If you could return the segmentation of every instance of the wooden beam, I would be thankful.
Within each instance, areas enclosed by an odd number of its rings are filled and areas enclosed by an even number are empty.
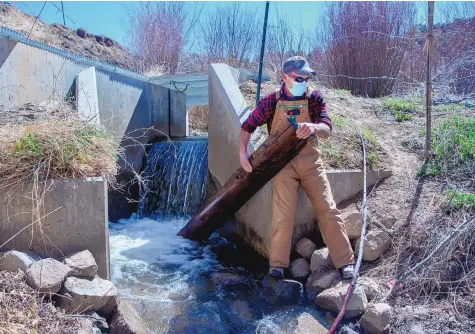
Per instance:
[[[287,127],[281,131],[272,135],[251,155],[250,162],[253,168],[252,172],[248,173],[241,167],[233,173],[220,190],[205,204],[201,207],[184,228],[179,231],[177,234],[191,240],[199,240],[206,239],[217,229],[223,225],[228,218],[234,214],[255,194],[269,181],[306,146],[308,139],[303,140],[296,137],[296,130],[290,123]]]

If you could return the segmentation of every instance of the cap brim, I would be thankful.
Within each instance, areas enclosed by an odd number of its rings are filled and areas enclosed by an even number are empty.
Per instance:
[[[300,69],[293,69],[293,73],[294,72],[300,75],[314,75],[317,73],[309,67],[307,66],[305,66]]]

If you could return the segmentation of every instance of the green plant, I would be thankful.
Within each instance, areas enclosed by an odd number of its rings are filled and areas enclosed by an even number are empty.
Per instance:
[[[380,164],[380,158],[378,154],[373,152],[373,153],[368,154],[367,158],[370,168],[375,169],[373,168],[377,168]]]
[[[398,122],[408,121],[412,119],[414,116],[414,114],[409,113],[402,111],[395,111],[394,114]]]
[[[362,134],[363,138],[372,144],[377,144],[378,140],[376,134],[370,129],[366,127],[363,127],[361,131],[362,131]]]
[[[332,118],[332,124],[337,127],[342,128],[346,125],[346,121],[344,117],[338,115],[334,115]]]
[[[433,111],[436,112],[455,112],[459,110],[464,109],[465,107],[463,103],[452,103],[454,104],[440,105],[433,106]]]
[[[413,100],[411,101],[406,99],[394,97],[387,97],[383,102],[383,108],[386,109],[402,112],[402,111],[407,112],[411,112],[415,113],[417,109],[417,103]]]
[[[441,123],[433,132],[431,146],[431,150],[435,156],[434,165],[440,171],[446,173],[452,173],[459,171],[470,175],[475,168],[475,116],[466,116],[455,114],[449,119]]]
[[[450,189],[452,190],[445,190],[444,194],[450,202],[453,207],[457,209],[464,208],[471,209],[475,209],[475,193],[460,192]]]
[[[350,90],[342,89],[337,89],[333,90],[334,93],[339,96],[351,96],[351,92]]]
[[[17,152],[20,152],[33,155],[36,156],[43,156],[44,152],[35,134],[33,133],[28,132],[25,136],[19,138],[17,142],[16,149]]]

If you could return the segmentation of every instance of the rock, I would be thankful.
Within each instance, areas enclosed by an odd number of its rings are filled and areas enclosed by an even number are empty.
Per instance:
[[[313,253],[311,258],[310,269],[312,272],[320,270],[334,269],[334,266],[328,252],[328,248],[323,248],[318,250],[317,250]]]
[[[318,294],[315,301],[317,305],[321,307],[338,313],[343,303],[344,298],[347,292],[349,282],[340,282],[334,287],[328,289]],[[368,301],[363,288],[357,285],[354,290],[349,300],[345,314],[345,318],[350,318],[358,316],[364,312],[367,306]]]
[[[293,260],[290,265],[290,272],[293,278],[298,279],[303,279],[309,276],[310,272],[309,265],[307,261],[303,258],[300,258]]]
[[[218,285],[232,285],[236,284],[243,283],[244,279],[240,276],[235,274],[222,272],[217,272],[219,273],[214,273],[211,278],[214,283]]]
[[[144,322],[138,313],[130,302],[126,300],[120,300],[112,315],[110,323],[110,334],[147,334],[147,329],[144,324]]]
[[[87,312],[86,314],[91,320],[94,326],[98,329],[99,329],[100,334],[102,332],[109,332],[109,324],[108,324],[106,319],[102,317],[95,312]]]
[[[368,261],[373,261],[379,258],[384,252],[388,250],[391,244],[391,240],[389,236],[386,232],[379,230],[372,230],[367,233],[365,237],[365,242],[363,248],[363,260]],[[360,241],[358,238],[356,243],[358,246]],[[358,252],[358,247],[355,251]]]
[[[393,216],[389,215],[384,215],[380,213],[379,212],[376,216],[376,220],[382,225],[388,229],[390,230],[393,229],[398,219]]]
[[[363,221],[362,216],[360,212],[352,212],[341,215],[345,224],[345,228],[349,238],[352,239],[360,238],[362,229]]]
[[[370,278],[366,277],[361,277],[360,279],[359,277],[357,284],[362,286],[368,299],[368,301],[372,301],[374,299],[379,295],[383,293],[383,290],[377,282]]]
[[[361,326],[370,334],[385,334],[389,333],[390,326],[390,322],[392,311],[392,307],[387,304],[383,303],[378,303],[376,304],[370,304],[367,308],[365,313],[361,319]]]
[[[339,272],[332,270],[328,269],[325,271],[316,271],[311,274],[307,281],[306,286],[306,294],[309,299],[314,300],[317,295],[324,290],[330,288],[334,282],[338,281],[339,277]]]
[[[293,333],[296,334],[326,334],[328,331],[325,327],[314,318],[311,314],[307,313],[303,313],[298,317],[297,322],[297,326]]]
[[[69,313],[78,313],[86,311],[96,311],[108,319],[116,303],[117,290],[113,283],[97,276],[93,278],[68,277],[64,283],[58,305]]]
[[[82,28],[78,28],[76,32],[78,36],[82,38],[86,38],[89,37],[90,34],[88,33],[86,29]]]
[[[105,37],[101,35],[95,35],[95,37],[96,41],[100,43],[104,43],[105,39]]]
[[[188,299],[188,296],[185,294],[180,292],[174,291],[173,291],[168,294],[168,298],[173,301],[184,301]]]
[[[70,275],[72,271],[68,266],[54,259],[49,258],[35,262],[27,269],[25,274],[27,283],[33,288],[38,290],[41,294],[52,293],[57,293],[60,289],[66,277]]]
[[[0,270],[8,271],[12,272],[16,272],[19,270],[25,271],[29,268],[31,264],[37,261],[41,260],[41,256],[36,253],[29,251],[22,252],[14,250],[5,252],[1,255],[0,260]]]
[[[417,323],[410,323],[408,327],[408,334],[425,334],[425,332],[422,325]]]
[[[302,257],[308,261],[310,261],[311,258],[313,253],[316,249],[317,248],[315,244],[309,239],[305,238],[303,238],[297,242],[295,246],[295,248],[296,252],[302,256]]]
[[[358,334],[358,332],[354,330],[347,326],[343,326],[340,331],[339,334]]]
[[[236,300],[232,302],[231,307],[231,312],[238,320],[242,325],[245,325],[252,321],[253,316],[249,303],[245,301],[241,300]]]
[[[292,303],[297,302],[300,298],[303,288],[302,284],[297,281],[286,279],[277,280],[267,275],[264,278],[262,283],[264,288],[262,295],[268,302],[273,303],[279,300]]]
[[[89,250],[85,250],[68,256],[64,259],[65,264],[69,266],[73,271],[72,275],[76,276],[87,277],[94,277],[97,273],[98,267],[94,258],[92,254]]]

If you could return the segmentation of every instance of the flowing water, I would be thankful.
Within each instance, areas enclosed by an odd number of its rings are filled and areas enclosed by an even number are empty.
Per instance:
[[[132,301],[153,333],[290,333],[295,326],[297,317],[304,312],[310,313],[325,323],[320,312],[304,297],[295,305],[271,305],[262,297],[260,280],[267,269],[266,261],[251,250],[237,247],[215,234],[204,243],[190,241],[176,235],[202,203],[206,195],[207,171],[207,141],[183,141],[154,144],[149,153],[145,174],[151,181],[142,194],[138,212],[129,219],[109,224],[110,232],[111,278],[119,289],[121,297]],[[241,278],[237,283],[218,284],[213,282],[213,276],[224,273],[234,273]]]

